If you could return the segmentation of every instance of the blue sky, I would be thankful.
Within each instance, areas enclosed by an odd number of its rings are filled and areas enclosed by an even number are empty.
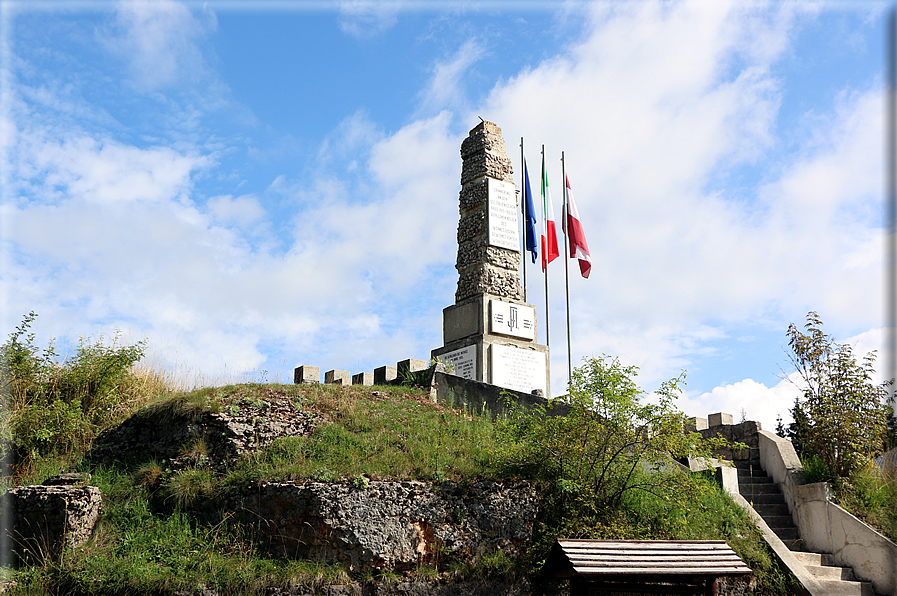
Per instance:
[[[882,77],[884,3],[696,1],[670,2],[178,2],[162,0],[136,2],[2,2],[2,332],[7,333],[32,309],[39,341],[126,330],[135,338],[149,338],[154,363],[210,380],[236,378],[244,371],[285,382],[300,363],[358,372],[411,357],[424,358],[441,343],[442,309],[454,302],[460,142],[482,117],[499,124],[517,173],[522,136],[531,172],[538,172],[540,146],[545,143],[553,189],[560,187],[562,150],[594,261],[588,281],[570,269],[573,358],[612,354],[641,368],[640,383],[649,389],[687,369],[688,388],[679,405],[692,416],[724,411],[758,420],[768,429],[793,403],[785,330],[815,309],[833,335],[863,352],[881,347]],[[556,260],[551,269],[552,387],[559,394],[566,383],[562,264]],[[529,297],[545,320],[541,277],[531,268]]]

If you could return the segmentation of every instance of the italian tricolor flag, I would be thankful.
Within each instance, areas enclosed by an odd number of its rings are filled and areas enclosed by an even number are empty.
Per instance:
[[[547,269],[547,265],[559,256],[559,250],[555,222],[547,172],[543,154],[542,165],[541,190],[543,205],[543,228],[541,233],[542,253],[542,269],[544,273]]]

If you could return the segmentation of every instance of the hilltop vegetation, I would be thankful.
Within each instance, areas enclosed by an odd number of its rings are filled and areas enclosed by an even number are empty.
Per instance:
[[[11,593],[166,593],[211,588],[223,593],[263,593],[267,587],[314,586],[351,581],[395,582],[403,578],[452,581],[468,578],[534,576],[556,537],[703,539],[725,539],[757,574],[756,594],[787,594],[788,584],[749,519],[707,475],[683,473],[668,465],[677,454],[706,452],[711,446],[681,432],[682,416],[673,405],[681,377],[662,386],[659,403],[648,404],[635,382],[635,370],[609,358],[590,360],[577,373],[572,387],[570,415],[554,418],[519,411],[499,421],[430,403],[423,392],[412,387],[354,387],[245,384],[183,392],[172,391],[156,376],[134,371],[144,346],[84,340],[76,357],[61,363],[52,350],[38,351],[29,332],[32,316],[4,344],[3,387],[9,397],[5,428],[14,460],[4,486],[39,483],[49,476],[72,469],[90,473],[105,496],[104,512],[92,541],[58,559],[45,559],[7,572],[18,584]],[[230,488],[261,480],[309,480],[351,483],[360,487],[375,479],[471,482],[475,478],[528,479],[540,485],[544,504],[530,551],[518,559],[492,552],[473,562],[451,561],[439,566],[422,566],[401,576],[388,569],[351,575],[341,567],[272,557],[254,542],[249,529],[233,523],[207,524],[190,514],[198,508],[215,507]],[[187,466],[153,458],[150,453],[129,453],[99,462],[85,456],[99,435],[126,420],[165,426],[213,412],[254,411],[283,398],[320,421],[308,435],[280,438],[221,469],[213,465],[208,443],[194,441],[181,447]]]
[[[807,314],[804,333],[794,324],[789,325],[787,334],[792,352],[791,360],[799,375],[801,393],[790,410],[794,420],[787,428],[779,421],[778,434],[791,440],[804,465],[806,483],[825,481],[831,482],[837,500],[843,507],[876,528],[892,540],[897,540],[897,465],[873,467],[874,458],[897,447],[897,424],[889,398],[894,379],[873,383],[875,352],[867,353],[859,363],[851,345],[838,343],[823,331],[823,323],[817,312]]]

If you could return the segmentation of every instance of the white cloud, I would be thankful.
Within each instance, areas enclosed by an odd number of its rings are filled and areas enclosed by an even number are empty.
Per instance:
[[[17,168],[29,178],[38,179],[44,189],[64,189],[65,196],[106,204],[137,201],[158,201],[187,192],[190,186],[189,174],[194,169],[208,165],[211,161],[206,157],[183,155],[167,147],[140,149],[107,139],[101,140],[85,136],[72,136],[58,141],[44,131],[23,131],[17,144]]]
[[[794,382],[798,380],[794,374],[790,379],[784,379],[772,388],[748,378],[738,382],[721,386],[697,396],[686,396],[680,399],[679,407],[688,415],[706,418],[713,413],[722,412],[732,414],[735,422],[739,422],[743,413],[747,420],[759,421],[763,430],[775,433],[778,417],[782,418],[783,423],[786,427],[793,420],[789,412],[800,392]]]
[[[323,360],[312,364],[346,368],[348,359],[426,357],[431,346],[403,328],[407,322],[438,333],[439,320],[426,308],[410,313],[416,283],[440,288],[441,281],[430,281],[429,267],[454,260],[453,232],[456,200],[457,187],[457,148],[459,141],[448,133],[449,116],[445,113],[414,123],[376,142],[364,125],[342,127],[336,135],[344,147],[366,147],[370,193],[356,193],[352,184],[336,183],[327,198],[317,194],[295,218],[295,244],[284,253],[272,253],[256,239],[258,227],[270,226],[269,216],[255,195],[218,195],[198,206],[191,178],[216,164],[210,157],[185,155],[170,149],[133,147],[82,136],[60,141],[45,133],[19,131],[17,177],[24,191],[46,193],[3,206],[3,220],[12,223],[4,240],[17,256],[2,276],[10,304],[42,314],[42,325],[62,335],[76,336],[97,321],[129,328],[134,335],[152,337],[156,345],[173,346],[172,353],[156,357],[174,368],[182,356],[209,375],[261,366],[266,359],[265,346],[277,345],[295,358],[310,352]],[[281,179],[277,185],[283,193],[313,193],[328,185],[326,168],[316,182],[303,186]],[[375,310],[390,302],[400,318],[385,321]],[[422,175],[409,176],[409,163],[414,163]]]
[[[258,221],[265,215],[265,211],[256,197],[249,195],[242,195],[235,198],[231,195],[223,195],[210,198],[207,203],[210,212],[215,220],[227,225],[241,227]]]
[[[97,31],[109,49],[123,56],[129,63],[131,75],[136,86],[143,91],[158,91],[185,80],[196,80],[206,73],[207,66],[199,44],[207,34],[217,28],[217,18],[205,8],[195,17],[184,4],[170,0],[128,0],[117,3],[115,28]]]
[[[436,63],[432,70],[432,76],[427,85],[419,94],[420,102],[419,112],[423,114],[430,114],[446,109],[450,109],[456,112],[467,111],[469,103],[465,96],[462,78],[468,71],[482,56],[484,51],[482,46],[477,40],[467,39],[450,59]]]
[[[339,27],[345,34],[360,38],[368,38],[373,37],[392,27],[397,21],[397,17],[402,3],[394,2],[385,3],[372,0],[344,0],[339,3]]]

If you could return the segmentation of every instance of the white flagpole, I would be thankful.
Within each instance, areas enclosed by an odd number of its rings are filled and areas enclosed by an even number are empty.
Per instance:
[[[562,151],[561,159],[562,165],[563,205],[563,226],[565,238],[564,242],[565,246],[565,277],[566,299],[567,335],[568,357],[568,394],[571,379],[572,381],[572,362],[571,339],[570,311],[569,288],[569,249],[568,224],[567,193],[567,182],[565,168],[564,152]]]
[[[549,306],[548,259],[547,245],[549,241],[548,220],[548,209],[546,203],[549,198],[546,191],[545,152],[543,143],[542,148],[542,176],[540,185],[542,194],[543,218],[543,231],[545,240],[542,247],[542,258],[545,265],[544,271],[545,293],[545,311],[546,321],[545,325],[546,333],[546,346],[550,348]],[[550,398],[552,396],[545,396]]]
[[[523,227],[522,225],[521,243],[521,247],[523,286],[523,300],[526,302],[527,289],[526,284],[526,234],[527,226],[525,206],[526,202],[526,176],[524,150],[524,140],[522,136],[520,145],[521,151],[521,177],[522,181],[520,195],[522,200],[520,201]]]

